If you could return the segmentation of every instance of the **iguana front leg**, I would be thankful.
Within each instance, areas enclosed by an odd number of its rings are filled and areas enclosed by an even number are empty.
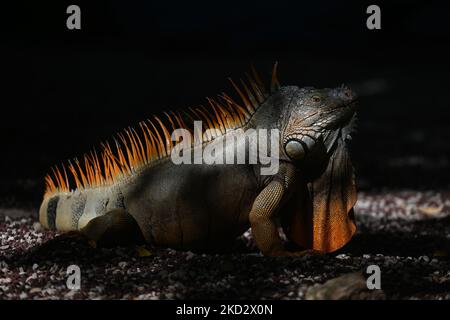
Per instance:
[[[293,252],[287,251],[284,247],[278,231],[276,220],[276,214],[282,203],[289,194],[289,189],[293,187],[295,176],[295,170],[291,167],[287,167],[281,175],[281,179],[271,181],[259,194],[254,201],[249,217],[253,236],[258,247],[263,254],[269,256],[300,256],[314,252],[309,250]]]

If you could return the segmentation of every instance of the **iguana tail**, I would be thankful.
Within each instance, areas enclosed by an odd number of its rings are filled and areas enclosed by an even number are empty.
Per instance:
[[[93,219],[116,209],[124,209],[124,203],[122,195],[118,189],[111,186],[86,189],[79,189],[72,191],[62,192],[58,192],[51,194],[45,196],[39,211],[39,219],[41,224],[46,228],[65,232],[68,231],[80,230],[88,224]]]

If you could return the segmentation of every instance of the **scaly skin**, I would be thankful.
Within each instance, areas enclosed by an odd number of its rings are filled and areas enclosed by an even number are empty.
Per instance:
[[[115,184],[56,194],[44,199],[40,209],[40,221],[46,227],[63,231],[78,230],[93,241],[110,245],[125,243],[137,243],[143,240],[152,244],[180,249],[210,252],[224,250],[230,247],[234,239],[241,234],[250,226],[257,245],[263,254],[275,256],[286,255],[301,255],[309,251],[331,252],[341,247],[350,240],[355,230],[352,214],[352,208],[356,200],[356,194],[352,168],[345,145],[345,140],[350,132],[354,116],[354,95],[348,88],[326,89],[300,88],[292,86],[281,88],[269,97],[252,116],[243,129],[280,129],[280,170],[271,176],[260,176],[260,164],[228,165],[185,164],[176,166],[169,157],[154,162]],[[289,252],[284,248],[277,230],[280,220],[286,235],[303,250]],[[232,130],[207,144],[220,143],[223,137],[240,133]]]

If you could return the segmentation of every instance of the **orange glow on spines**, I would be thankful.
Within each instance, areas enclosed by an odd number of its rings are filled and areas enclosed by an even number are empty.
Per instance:
[[[203,133],[194,129],[192,125],[194,121],[204,121],[204,130],[210,129],[209,134],[205,137],[208,141],[216,138],[228,130],[244,126],[253,114],[269,95],[264,86],[259,75],[252,65],[252,76],[246,73],[247,82],[240,80],[241,88],[237,86],[234,80],[229,80],[242,101],[243,107],[225,93],[218,95],[218,100],[207,98],[209,108],[201,106],[183,111],[184,117],[178,112],[164,112],[165,117],[153,116],[153,120],[139,122],[140,129],[139,134],[135,129],[130,127],[117,134],[118,139],[113,137],[115,147],[113,148],[109,142],[101,143],[100,155],[95,149],[89,153],[84,155],[81,163],[76,157],[66,165],[52,167],[51,172],[45,176],[46,195],[58,192],[68,192],[73,190],[71,187],[72,181],[76,189],[83,189],[91,187],[104,186],[115,182],[121,177],[136,171],[143,166],[168,156],[175,145],[171,138],[169,127],[172,131],[178,128],[186,129],[195,136],[193,141],[201,141]],[[270,88],[272,93],[280,87],[276,74],[277,68],[277,62],[273,67]],[[189,120],[192,124],[187,125],[185,120]],[[162,121],[163,117],[167,121],[167,125]]]

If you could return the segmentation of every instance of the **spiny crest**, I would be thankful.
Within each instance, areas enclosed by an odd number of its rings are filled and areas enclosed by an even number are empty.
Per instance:
[[[202,106],[188,109],[184,111],[175,111],[164,112],[162,117],[155,116],[139,123],[139,130],[130,127],[119,133],[113,138],[114,143],[107,142],[101,144],[102,151],[98,153],[95,149],[88,154],[84,155],[82,160],[74,159],[65,164],[51,168],[52,172],[45,177],[46,187],[45,197],[58,192],[68,192],[73,190],[73,183],[77,189],[108,185],[152,162],[169,156],[175,145],[171,138],[171,131],[180,128],[189,130],[194,136],[203,137],[203,141],[209,141],[225,133],[226,130],[239,128],[246,124],[258,108],[270,96],[256,71],[252,66],[252,76],[246,74],[247,81],[240,79],[240,88],[233,80],[229,79],[234,88],[242,101],[242,106],[225,93],[220,94],[217,99],[207,98],[208,107]],[[270,89],[270,93],[274,93],[280,86],[277,77],[277,62],[273,68]],[[202,121],[204,132],[193,132],[193,128],[185,123],[193,124],[197,120]]]

